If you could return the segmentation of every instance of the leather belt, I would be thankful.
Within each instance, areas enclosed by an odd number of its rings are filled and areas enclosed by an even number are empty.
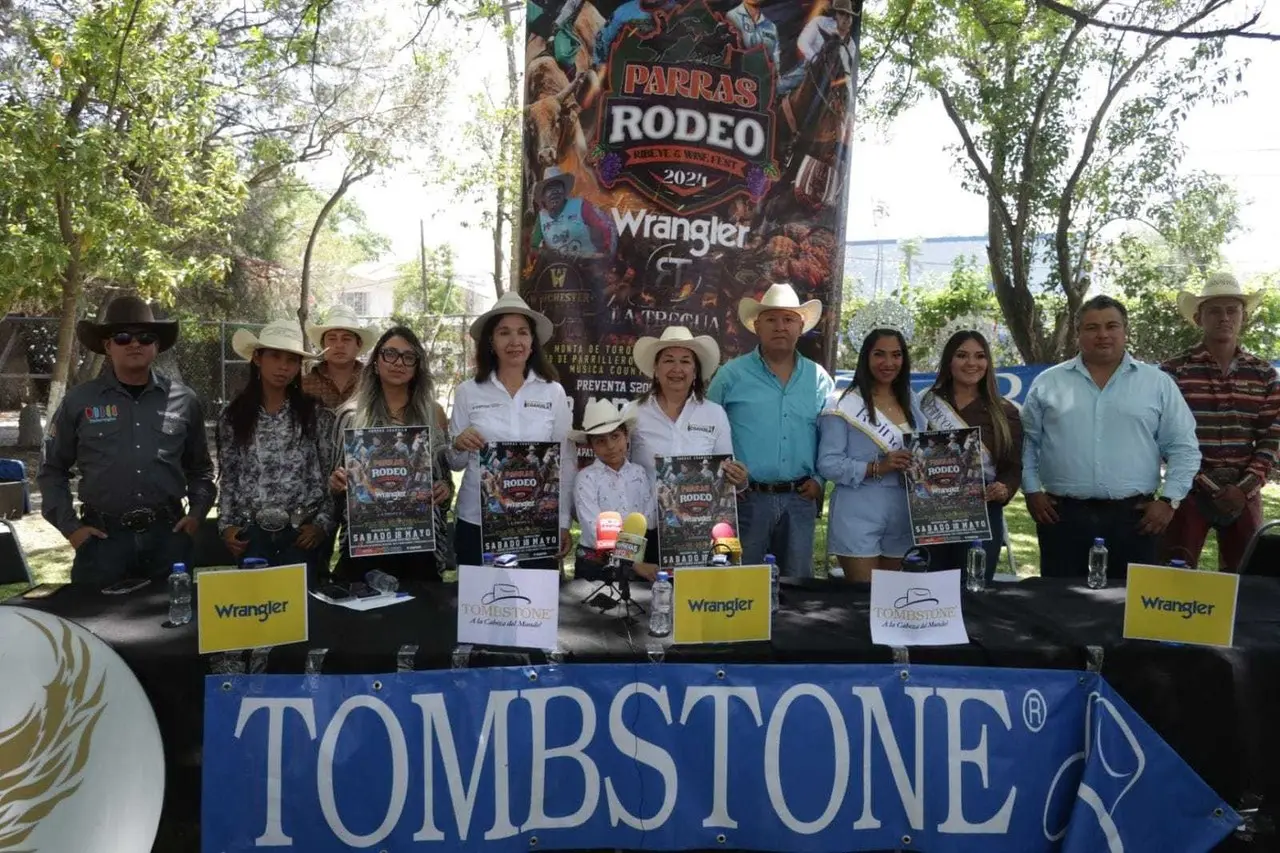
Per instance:
[[[121,528],[138,533],[145,532],[158,523],[176,522],[177,514],[171,507],[140,507],[118,514],[104,513],[89,507],[83,507],[81,519],[92,526]]]
[[[767,493],[791,493],[798,492],[803,485],[811,478],[804,477],[794,481],[774,483],[764,483],[752,481],[748,484],[748,490]]]
[[[1155,496],[1148,494],[1141,494],[1124,498],[1114,499],[1090,498],[1077,498],[1066,496],[1050,495],[1058,500],[1080,504],[1087,506],[1103,508],[1114,506],[1127,506],[1150,502]]]

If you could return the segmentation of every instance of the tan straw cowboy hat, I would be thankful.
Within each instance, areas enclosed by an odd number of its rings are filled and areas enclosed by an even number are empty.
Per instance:
[[[720,352],[717,342],[710,336],[694,336],[687,327],[680,326],[673,326],[665,328],[660,337],[642,336],[636,342],[633,348],[633,359],[640,372],[649,377],[653,377],[658,356],[662,350],[671,347],[680,347],[690,350],[697,356],[703,381],[708,383],[720,365]]]
[[[76,324],[76,336],[83,347],[97,354],[105,354],[104,340],[122,331],[138,331],[157,335],[158,352],[164,352],[176,343],[179,333],[178,323],[174,321],[156,321],[149,305],[139,297],[127,295],[115,297],[107,304],[98,323],[83,319]]]
[[[588,441],[590,436],[610,433],[624,425],[630,425],[635,422],[637,415],[634,406],[628,405],[620,409],[607,399],[592,399],[584,409],[582,430],[570,430],[569,436],[574,442],[581,443]]]
[[[739,316],[745,328],[755,334],[755,321],[762,311],[779,309],[788,310],[800,316],[804,324],[802,334],[811,331],[820,321],[822,313],[822,303],[818,300],[810,300],[802,304],[794,288],[790,284],[776,283],[770,286],[760,301],[749,297],[742,299],[739,304]]]
[[[470,334],[474,341],[480,342],[480,336],[485,324],[491,317],[509,314],[519,314],[529,318],[540,343],[547,344],[554,332],[554,327],[550,319],[544,315],[531,309],[525,301],[515,291],[508,291],[485,313],[476,318],[470,326]]]
[[[306,330],[308,340],[319,350],[325,349],[323,338],[327,332],[335,330],[347,331],[357,336],[360,342],[360,348],[356,356],[364,356],[375,344],[380,334],[375,327],[363,325],[352,308],[344,304],[340,304],[333,307],[327,314],[326,321],[322,324],[308,323]]]
[[[255,352],[262,349],[276,350],[301,356],[305,360],[314,360],[322,357],[324,352],[314,353],[308,349],[296,321],[290,320],[275,320],[263,327],[257,336],[247,329],[239,329],[234,333],[231,344],[233,350],[244,359],[251,360]]]
[[[1203,302],[1216,298],[1236,298],[1242,301],[1246,313],[1253,311],[1261,301],[1263,294],[1259,291],[1245,293],[1235,276],[1229,273],[1222,272],[1211,275],[1205,283],[1199,295],[1186,291],[1180,291],[1177,298],[1178,311],[1189,323],[1196,324],[1195,315]]]

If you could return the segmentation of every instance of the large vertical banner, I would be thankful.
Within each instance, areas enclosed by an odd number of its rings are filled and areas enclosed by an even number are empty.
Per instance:
[[[552,318],[557,331],[548,351],[575,403],[575,422],[591,397],[627,401],[649,387],[634,366],[630,350],[636,338],[676,324],[716,337],[726,360],[751,349],[757,341],[738,321],[737,306],[742,297],[759,297],[773,282],[790,282],[803,299],[818,298],[827,310],[824,321],[800,343],[804,354],[826,365],[832,361],[843,264],[843,242],[861,0],[791,0],[770,3],[730,0],[529,0],[524,131],[525,173],[520,290],[532,306]]]

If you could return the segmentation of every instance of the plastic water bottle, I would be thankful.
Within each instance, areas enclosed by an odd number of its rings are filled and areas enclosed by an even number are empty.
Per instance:
[[[1169,562],[1169,566],[1175,568],[1186,569],[1188,568],[1187,561],[1180,559],[1174,559]]]
[[[482,566],[490,566],[494,565],[495,557],[494,553],[490,552],[484,552],[482,555],[482,560],[481,562]]]
[[[1107,584],[1108,552],[1103,538],[1099,537],[1094,539],[1094,546],[1089,550],[1088,561],[1087,586],[1092,589],[1103,589]]]
[[[398,579],[393,576],[379,570],[370,570],[365,575],[365,583],[371,588],[382,594],[390,594],[398,591]]]
[[[966,568],[966,589],[970,592],[982,592],[986,586],[986,554],[981,541],[975,540],[968,550]]]
[[[173,625],[186,625],[192,620],[192,609],[191,578],[184,563],[175,563],[168,580],[169,600],[169,622]]]
[[[665,637],[671,635],[672,627],[673,590],[670,580],[670,574],[665,571],[660,571],[652,587],[652,595],[649,622],[649,635],[656,637]]]
[[[254,558],[250,557],[243,560],[241,564],[241,568],[246,569],[256,569],[268,567],[268,560],[263,558]]]
[[[918,553],[910,553],[904,558],[903,571],[912,572],[926,572],[928,567],[923,557]]]
[[[770,598],[771,614],[777,614],[779,607],[780,568],[777,563],[776,557],[771,554],[766,554],[764,559],[765,563],[770,569]]]

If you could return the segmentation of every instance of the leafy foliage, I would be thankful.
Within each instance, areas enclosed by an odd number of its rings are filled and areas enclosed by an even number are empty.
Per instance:
[[[194,26],[197,3],[139,0],[131,4],[70,4],[74,15],[50,14],[20,18],[8,45],[17,60],[3,81],[4,102],[0,112],[0,210],[0,299],[9,304],[22,298],[49,305],[65,289],[74,300],[85,280],[127,284],[153,296],[168,296],[178,284],[222,276],[228,268],[228,257],[205,247],[226,241],[228,223],[245,196],[233,150],[209,141],[208,131],[214,119],[213,94],[206,81],[211,71],[210,34]]]
[[[957,131],[956,155],[968,189],[987,197],[991,271],[997,299],[1017,348],[1028,362],[1050,362],[1072,352],[1071,318],[1090,286],[1090,257],[1100,230],[1107,222],[1141,216],[1148,192],[1174,182],[1182,150],[1176,133],[1193,104],[1232,97],[1241,71],[1224,59],[1222,39],[1176,40],[1175,33],[1196,27],[1222,5],[1216,0],[1178,0],[1120,5],[1100,0],[1090,8],[1095,14],[1104,7],[1124,23],[1159,31],[1154,35],[1096,27],[1021,0],[888,0],[881,15],[868,15],[866,58],[871,78],[882,67],[888,74],[873,105],[873,115],[889,120],[925,96],[937,99]],[[1038,257],[1049,261],[1053,272],[1042,293],[1033,288],[1029,273]]]

